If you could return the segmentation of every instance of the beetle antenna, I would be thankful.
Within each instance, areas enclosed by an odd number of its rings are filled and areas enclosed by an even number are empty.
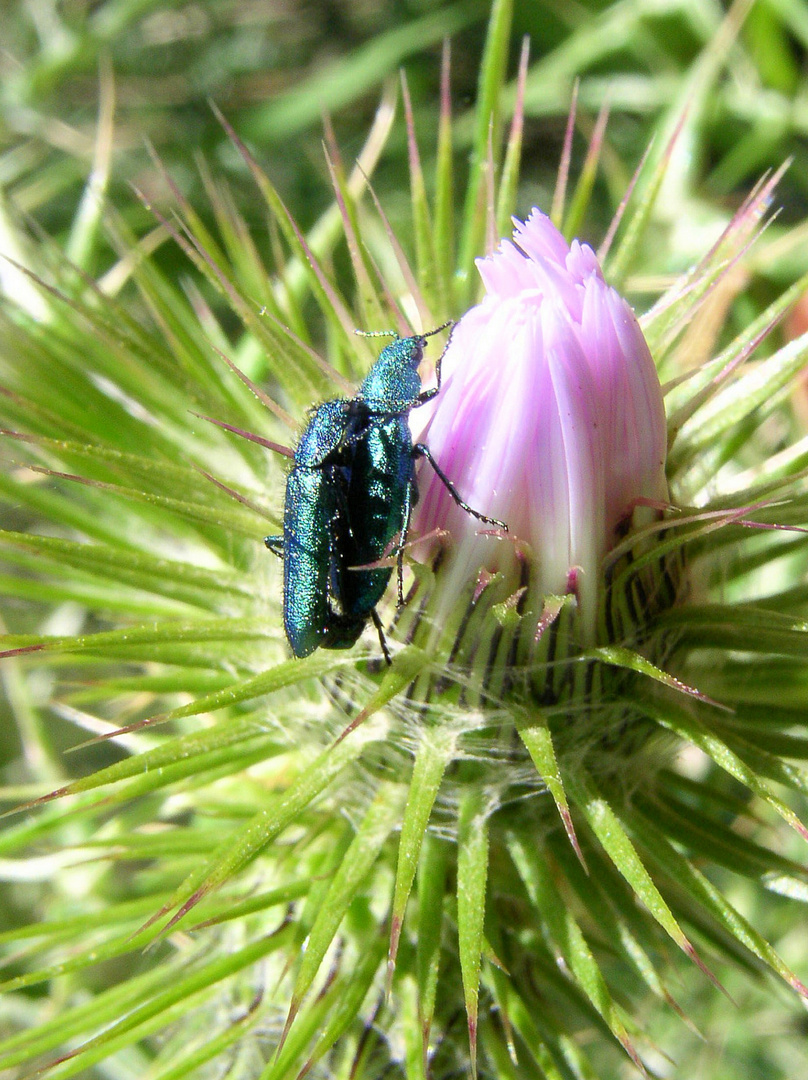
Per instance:
[[[364,331],[365,330],[355,329],[354,332],[356,336],[373,337],[388,337],[399,338],[399,334],[397,330],[392,329],[388,330]]]
[[[454,327],[455,321],[451,319],[443,324],[432,330],[421,335],[423,337],[428,337],[433,336],[450,327]]]

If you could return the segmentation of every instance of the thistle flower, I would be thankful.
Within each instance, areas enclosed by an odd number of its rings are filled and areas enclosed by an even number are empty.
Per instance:
[[[529,545],[533,599],[566,592],[573,580],[592,640],[602,559],[641,500],[664,502],[668,496],[665,469],[667,433],[659,376],[630,306],[605,281],[592,249],[574,240],[569,246],[547,216],[535,208],[525,223],[516,222],[512,242],[504,240],[496,254],[476,261],[486,289],[485,299],[461,317],[442,361],[442,392],[412,419],[425,422],[418,436],[427,443],[448,474],[457,480],[468,500],[507,522],[512,539]],[[471,575],[492,559],[491,544],[486,558],[475,523],[450,499],[443,484],[424,469],[414,531],[445,530],[462,549],[463,573]]]

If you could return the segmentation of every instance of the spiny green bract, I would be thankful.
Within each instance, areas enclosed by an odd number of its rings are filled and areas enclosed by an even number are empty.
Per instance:
[[[304,238],[259,166],[234,137],[286,247],[279,265],[265,267],[229,198],[212,185],[217,234],[185,202],[161,225],[186,251],[196,275],[187,292],[136,249],[120,220],[108,224],[133,290],[117,296],[61,267],[29,311],[2,303],[6,528],[1,534],[7,635],[2,673],[25,760],[24,783],[5,790],[9,805],[43,795],[34,811],[8,819],[0,840],[6,925],[0,940],[10,959],[0,1010],[0,1067],[23,1074],[48,1063],[53,1078],[103,1071],[166,1080],[223,1070],[271,1080],[302,1075],[444,1077],[470,1071],[510,1077],[617,1075],[630,1060],[657,1067],[656,1037],[673,1048],[716,1007],[715,976],[738,998],[751,992],[735,973],[771,971],[802,994],[804,989],[761,931],[760,890],[804,896],[803,851],[781,837],[765,847],[759,819],[771,810],[804,835],[792,806],[807,787],[798,762],[805,754],[805,532],[806,509],[801,442],[785,396],[805,364],[802,338],[746,361],[806,283],[802,280],[711,353],[712,299],[736,286],[731,272],[770,203],[773,179],[752,194],[705,257],[642,317],[643,329],[667,388],[671,506],[648,508],[605,561],[595,645],[579,647],[574,594],[545,598],[542,612],[525,611],[511,577],[530,555],[518,552],[511,569],[464,585],[444,622],[431,614],[448,587],[441,558],[410,563],[423,602],[401,610],[393,668],[380,672],[366,649],[289,659],[283,637],[277,566],[259,543],[279,522],[285,471],[268,452],[194,416],[200,413],[288,445],[312,402],[351,395],[374,355],[354,326],[408,326],[392,298],[402,293],[428,326],[460,314],[473,297],[472,257],[510,229],[522,127],[518,110],[504,150],[488,133],[504,71],[509,5],[493,9],[470,190],[456,259],[446,207],[452,205],[451,125],[443,112],[434,211],[423,195],[412,126],[414,267],[382,238],[377,219],[331,155],[340,209]],[[684,199],[686,178],[666,171],[675,142],[646,162],[614,243],[601,253],[609,281],[624,283],[639,261],[664,178],[667,200]],[[344,234],[356,282],[343,295],[323,267]],[[697,963],[695,1000],[670,979],[671,942]],[[74,764],[60,752],[65,721],[96,740]],[[556,220],[568,236],[592,182],[587,175]],[[330,366],[308,342],[310,325],[328,327]],[[271,391],[243,382],[217,348]],[[698,351],[702,363],[683,379],[681,363]],[[218,319],[240,322],[232,345]],[[377,288],[377,266],[392,267],[386,288]],[[382,110],[368,155],[388,120]],[[695,109],[678,137],[695,131]]]

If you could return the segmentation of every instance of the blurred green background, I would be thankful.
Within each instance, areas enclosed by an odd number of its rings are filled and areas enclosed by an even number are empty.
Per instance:
[[[155,151],[178,188],[205,218],[212,215],[198,159],[229,182],[234,200],[261,243],[268,243],[266,224],[244,164],[210,108],[214,101],[255,153],[303,228],[313,225],[332,200],[322,148],[323,114],[328,111],[346,164],[358,154],[384,92],[405,68],[428,179],[436,141],[442,43],[450,38],[452,103],[457,123],[456,165],[461,174],[473,139],[470,121],[489,10],[486,0],[437,3],[417,0],[197,0],[188,4],[163,0],[6,0],[0,7],[0,250],[23,256],[26,245],[67,247],[96,151],[103,82],[114,87],[113,157],[107,198],[138,235],[154,229],[154,218],[132,194],[132,184],[157,205],[169,208],[174,198],[151,158]],[[574,82],[579,79],[579,135],[574,145],[572,174],[578,174],[597,113],[607,96],[612,109],[601,171],[582,233],[599,240],[650,138],[692,98],[695,118],[680,149],[678,199],[669,204],[667,243],[648,253],[648,278],[687,266],[763,173],[792,160],[779,188],[780,218],[770,237],[805,219],[808,206],[808,4],[803,0],[760,0],[734,7],[748,9],[728,63],[711,81],[709,94],[697,94],[700,58],[718,35],[729,6],[712,0],[621,0],[617,3],[515,0],[510,47],[513,75],[525,35],[530,39],[523,174],[518,209],[550,205]],[[737,1010],[691,970],[686,1006],[711,1037],[682,1048],[675,1074],[660,1055],[660,1074],[727,1080],[805,1075],[805,1014],[783,988],[730,976]],[[775,896],[746,895],[726,872],[721,886],[804,977],[808,946],[794,930],[793,909]],[[405,126],[397,122],[372,182],[400,236],[410,215]],[[760,303],[808,266],[804,242],[787,244],[759,266],[759,280],[743,303]],[[648,1025],[661,1044],[683,1043],[679,1021],[655,1012]],[[103,274],[117,257],[102,241],[88,250],[84,270]],[[192,272],[176,245],[164,244],[158,257],[180,275]]]
[[[115,162],[111,198],[144,228],[150,223],[126,189],[131,182],[152,194],[154,170],[146,146],[151,143],[179,186],[202,206],[195,154],[229,177],[248,217],[251,197],[241,161],[209,108],[214,100],[253,148],[304,227],[313,222],[329,200],[321,143],[323,112],[330,112],[346,162],[358,152],[386,83],[405,67],[425,158],[435,139],[442,41],[451,38],[453,107],[460,119],[474,100],[489,4],[484,0],[436,3],[416,0],[319,2],[315,0],[202,0],[185,4],[157,0],[21,0],[3,5],[0,15],[0,184],[7,213],[31,217],[57,240],[69,226],[92,158],[99,112],[99,72],[107,62],[115,76]],[[511,37],[513,73],[524,35],[531,39],[522,209],[549,201],[574,80],[580,78],[580,127],[585,133],[607,94],[611,105],[604,185],[601,220],[588,220],[585,232],[599,236],[646,143],[666,113],[686,99],[698,57],[717,34],[728,6],[711,0],[621,0],[617,3],[515,0]],[[694,192],[722,208],[735,203],[763,172],[794,158],[780,191],[786,218],[800,220],[808,203],[808,81],[806,77],[808,7],[803,0],[758,0],[748,11],[730,61],[706,101],[701,102],[686,165]],[[406,159],[403,126],[398,125],[374,182],[391,214],[406,198],[401,179]],[[458,164],[472,132],[459,124]]]

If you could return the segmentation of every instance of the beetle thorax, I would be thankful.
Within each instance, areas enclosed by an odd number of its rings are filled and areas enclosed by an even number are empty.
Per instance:
[[[418,337],[397,340],[385,348],[359,388],[358,397],[365,401],[374,413],[400,414],[408,412],[416,403],[421,390],[421,380],[417,370],[423,356],[423,339]]]

